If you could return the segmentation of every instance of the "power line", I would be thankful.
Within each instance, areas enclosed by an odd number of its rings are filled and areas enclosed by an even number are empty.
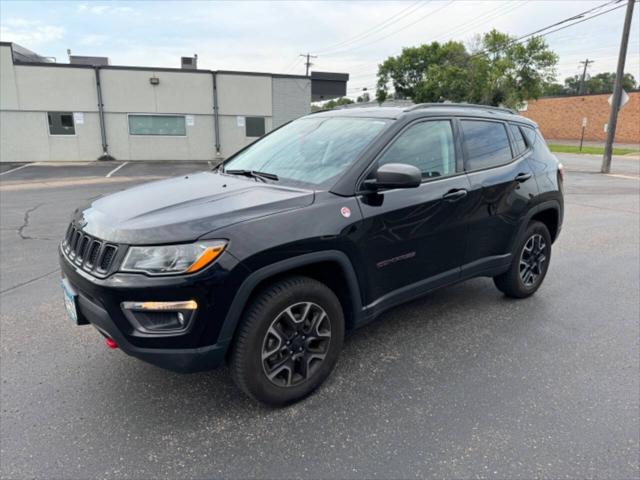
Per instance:
[[[611,2],[607,2],[591,9],[582,12],[539,29],[516,38],[507,45],[511,45],[522,42],[525,39],[534,35],[539,37],[543,37],[578,24],[587,21],[605,14],[623,7],[625,7],[625,4],[619,5],[614,7],[587,17],[583,16],[601,9],[606,6],[615,4],[620,2],[620,0],[614,0]],[[472,57],[488,53],[484,51],[479,51],[470,56]],[[558,25],[556,29],[546,32],[545,31]],[[377,75],[377,72],[372,72],[371,75]],[[574,21],[566,25],[563,24]]]
[[[470,21],[465,22],[459,25],[445,34],[434,37],[431,41],[436,41],[446,35],[453,34],[460,34],[465,33],[471,29],[493,20],[522,7],[528,2],[526,0],[522,3],[513,5],[510,8],[506,9],[501,5],[494,9],[489,11]],[[474,25],[471,28],[460,31],[460,29],[472,24]],[[498,11],[499,15],[492,15]],[[372,74],[363,74],[367,76]],[[357,69],[355,73],[359,73]],[[477,22],[481,19],[480,23]]]
[[[365,44],[355,47],[353,50],[358,50],[371,45],[398,33],[398,32],[402,31],[431,16],[447,7],[452,4],[456,0],[450,0],[449,2],[439,8],[432,11],[399,29]],[[330,55],[334,55],[346,52],[353,51],[350,48],[345,50],[339,50],[327,53],[325,51],[325,56]]]
[[[345,40],[331,45],[315,51],[322,54],[335,50],[336,47],[341,47],[347,44],[360,41],[361,40],[396,23],[408,15],[413,13],[426,4],[421,0],[420,0],[388,18],[384,21],[356,35]]]

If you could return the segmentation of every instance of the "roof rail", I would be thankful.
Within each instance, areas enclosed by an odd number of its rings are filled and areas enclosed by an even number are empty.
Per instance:
[[[475,109],[504,112],[502,113],[518,114],[518,112],[512,109],[504,107],[500,107],[485,105],[481,105],[465,103],[451,103],[441,102],[439,103],[422,103],[414,105],[404,110],[406,112],[412,111],[425,108],[438,107],[468,108]]]

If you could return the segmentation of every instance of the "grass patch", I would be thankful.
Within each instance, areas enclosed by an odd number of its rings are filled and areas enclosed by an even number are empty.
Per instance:
[[[549,144],[548,147],[552,152],[567,153],[598,154],[600,155],[604,153],[604,147],[587,146],[583,146],[580,152],[579,146],[569,145],[553,144]],[[628,148],[613,148],[613,155],[625,155],[631,153],[640,153],[640,151],[636,149]]]

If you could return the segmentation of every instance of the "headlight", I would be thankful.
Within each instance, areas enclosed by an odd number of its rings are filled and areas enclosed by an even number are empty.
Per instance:
[[[220,240],[198,242],[190,244],[159,246],[136,246],[130,247],[122,265],[121,271],[142,272],[152,275],[165,275],[170,274],[193,273],[203,269],[214,261],[224,250],[227,242]]]

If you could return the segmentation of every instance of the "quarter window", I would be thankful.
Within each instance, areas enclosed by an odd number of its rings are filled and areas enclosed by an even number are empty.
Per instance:
[[[536,132],[533,128],[527,127],[523,127],[523,129],[522,130],[526,138],[528,144],[531,148],[535,143],[536,139]]]
[[[510,162],[512,158],[512,154],[509,140],[504,123],[473,120],[462,120],[462,125],[464,137],[464,144],[467,160],[466,170],[478,170],[502,165]]]
[[[510,124],[510,128],[515,141],[515,150],[514,154],[519,155],[524,152],[527,148],[526,143],[520,128],[516,125]]]
[[[248,137],[262,137],[265,133],[265,117],[246,117],[245,121],[246,135]]]
[[[170,136],[186,136],[185,116],[163,115],[129,115],[129,135],[147,135]]]
[[[48,119],[49,133],[52,135],[75,135],[75,128],[73,114],[72,112],[48,112],[47,115]]]
[[[386,152],[381,157],[378,164],[383,165],[389,163],[403,163],[413,165],[421,170],[423,178],[430,178],[447,176],[455,173],[455,152],[452,128],[449,120],[435,120],[420,123],[412,126],[400,135]]]

